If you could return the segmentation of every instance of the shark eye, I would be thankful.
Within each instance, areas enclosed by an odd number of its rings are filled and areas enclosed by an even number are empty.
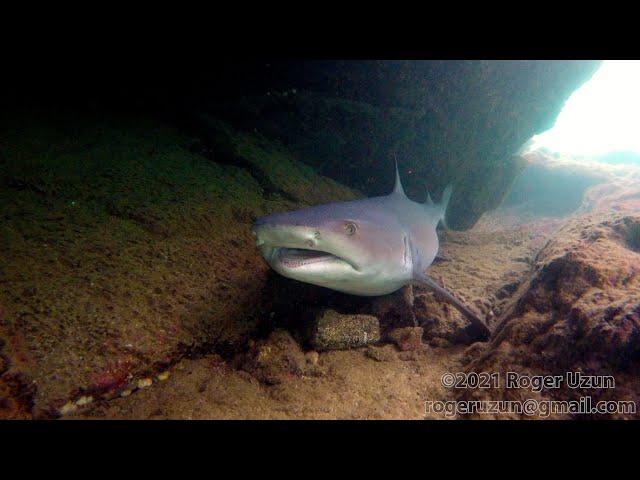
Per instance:
[[[353,223],[350,222],[345,224],[345,228],[346,234],[351,236],[351,235],[355,234],[357,229],[357,225],[354,223]]]

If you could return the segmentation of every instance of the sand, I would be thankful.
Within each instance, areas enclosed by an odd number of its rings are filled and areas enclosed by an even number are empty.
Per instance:
[[[242,362],[211,355],[180,361],[169,369],[169,378],[164,381],[155,380],[151,386],[109,401],[102,400],[63,418],[187,419],[446,419],[447,415],[425,412],[425,402],[454,400],[456,392],[441,385],[441,377],[444,373],[462,371],[468,350],[476,347],[447,343],[442,347],[425,343],[415,350],[401,351],[392,344],[341,351],[313,352],[318,368],[308,371],[298,368],[295,373],[281,375],[276,384],[262,382],[242,368]],[[432,270],[451,289],[469,299],[493,297],[505,285],[519,279],[529,271],[531,258],[544,237],[523,227],[503,229],[496,234],[489,231],[491,225],[497,225],[495,219],[485,219],[475,230],[446,234],[440,253],[447,260],[436,263]],[[439,309],[460,323],[465,324],[458,312],[440,303]],[[417,292],[416,296],[431,294]],[[509,247],[505,256],[505,244]]]

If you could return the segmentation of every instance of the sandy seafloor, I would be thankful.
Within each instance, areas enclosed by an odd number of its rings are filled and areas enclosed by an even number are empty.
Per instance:
[[[401,351],[394,345],[387,344],[348,350],[314,353],[306,352],[305,358],[316,367],[311,375],[291,375],[274,385],[262,383],[253,376],[217,355],[182,360],[161,376],[140,384],[142,388],[124,392],[125,397],[97,401],[65,418],[120,419],[402,419],[447,418],[444,414],[426,413],[425,402],[429,400],[453,400],[455,392],[440,385],[443,373],[462,371],[469,346],[448,344],[441,346],[422,344],[417,350]],[[530,270],[533,257],[560,222],[554,219],[540,220],[524,226],[504,216],[486,215],[473,229],[466,232],[444,233],[439,255],[445,260],[435,263],[429,273],[466,300],[486,299],[505,285],[524,276]]]
[[[463,371],[513,371],[542,375],[560,374],[569,370],[616,375],[616,390],[590,392],[602,399],[640,400],[640,185],[640,171],[614,171],[584,192],[579,214],[563,219],[532,217],[526,207],[488,212],[470,231],[441,233],[441,254],[428,273],[484,316],[495,333],[489,342],[473,342],[459,313],[421,288],[413,288],[413,307],[407,308],[405,292],[367,301],[342,297],[345,313],[358,313],[361,305],[392,304],[394,317],[414,316],[425,332],[420,342],[383,343],[350,350],[319,352],[297,341],[295,329],[309,319],[298,318],[337,300],[316,287],[286,280],[271,271],[258,253],[249,227],[256,218],[270,213],[362,197],[360,193],[323,176],[295,159],[280,143],[220,125],[225,140],[217,147],[221,156],[212,162],[195,138],[150,120],[120,122],[110,118],[79,123],[74,119],[38,124],[26,117],[3,131],[0,166],[8,188],[0,190],[3,218],[0,229],[0,375],[0,418],[425,418],[425,401],[467,398],[523,400],[521,393],[500,389],[470,392],[446,390],[439,382],[443,373]],[[565,399],[575,397],[572,391],[548,391],[543,398]]]

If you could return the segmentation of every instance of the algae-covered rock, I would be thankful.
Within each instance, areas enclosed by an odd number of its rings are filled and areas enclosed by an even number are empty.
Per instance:
[[[357,194],[297,162],[284,146],[255,134],[241,133],[221,123],[228,142],[227,151],[215,145],[209,157],[194,147],[198,140],[155,119],[118,116],[48,114],[40,117],[14,114],[0,124],[0,248],[0,338],[6,341],[1,353],[10,361],[12,378],[22,374],[31,399],[20,404],[33,405],[34,415],[45,415],[84,395],[101,396],[125,387],[131,379],[154,375],[189,351],[205,348],[231,354],[243,346],[269,311],[270,297],[263,295],[269,269],[260,256],[249,228],[253,219],[266,214],[331,200],[356,198]],[[229,153],[239,160],[235,163],[223,161]]]
[[[227,92],[227,101],[219,101],[218,106],[241,127],[248,130],[256,129],[270,138],[279,138],[297,156],[320,172],[370,196],[388,193],[393,186],[393,157],[397,156],[401,177],[409,196],[421,200],[425,198],[424,185],[437,197],[449,182],[454,186],[448,217],[448,226],[458,229],[470,228],[484,212],[498,205],[525,164],[515,153],[533,136],[549,129],[569,96],[596,71],[600,63],[595,61],[380,61],[353,61],[270,62],[252,65],[251,85],[237,85],[237,93]]]
[[[314,376],[322,375],[323,371],[318,365],[317,352],[313,355],[306,355],[300,348],[298,344],[289,333],[283,330],[276,330],[270,334],[267,339],[252,343],[248,351],[240,356],[239,363],[241,369],[251,374],[261,382],[272,385],[281,383],[291,376],[309,375]]]
[[[375,346],[369,345],[365,351],[365,356],[374,360],[378,362],[388,362],[396,360],[398,357],[394,346],[387,344],[388,345]]]
[[[390,294],[373,298],[371,302],[371,312],[380,320],[380,324],[383,331],[389,330],[394,328],[409,327],[416,326],[416,317],[414,311],[414,294],[412,285],[406,285],[397,291]]]
[[[420,325],[424,329],[426,342],[432,345],[438,345],[442,339],[450,343],[455,343],[469,344],[477,341],[480,336],[475,328],[461,315],[450,304],[443,302],[430,292],[427,292],[416,297],[416,310],[419,314]]]
[[[422,339],[424,332],[423,327],[405,327],[395,329],[387,333],[386,338],[390,341],[396,344],[401,351],[418,350],[422,345]]]
[[[640,223],[636,211],[618,213],[612,218],[610,212],[573,218],[556,233],[554,237],[537,255],[533,270],[497,326],[490,344],[466,365],[469,370],[492,372],[566,376],[567,372],[580,372],[586,375],[612,376],[615,380],[615,389],[589,388],[585,389],[571,388],[566,384],[558,391],[546,390],[541,393],[546,397],[576,400],[582,395],[592,396],[594,404],[599,400],[640,400],[637,385],[637,378],[640,361],[640,256],[625,239]],[[491,398],[525,399],[531,391],[503,388],[491,392]],[[594,418],[638,418],[637,412],[615,411]],[[489,396],[488,392],[475,392],[476,398]],[[567,418],[559,413],[558,418]]]
[[[309,340],[310,344],[317,350],[329,350],[355,348],[378,342],[380,339],[380,329],[378,320],[375,316],[358,314],[352,315],[341,314],[333,310],[328,309],[323,311],[318,315]]]

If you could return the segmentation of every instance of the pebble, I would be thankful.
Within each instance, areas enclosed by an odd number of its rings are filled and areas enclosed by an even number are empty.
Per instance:
[[[305,354],[306,361],[312,365],[317,365],[319,360],[319,356],[318,352],[314,351],[310,351]]]
[[[157,379],[160,381],[164,381],[168,379],[170,374],[169,371],[167,371],[160,373],[157,377]]]
[[[91,396],[82,396],[76,401],[76,405],[79,406],[83,406],[88,404],[92,402],[93,401],[93,397]]]
[[[120,395],[123,397],[125,397],[129,396],[132,392],[132,390],[128,389],[124,390],[123,390]]]
[[[66,404],[61,407],[59,411],[61,415],[66,415],[72,413],[77,410],[77,407],[75,403],[71,402],[67,402]]]
[[[144,378],[139,380],[138,379],[137,386],[140,389],[146,388],[152,385],[153,382],[151,378]]]

